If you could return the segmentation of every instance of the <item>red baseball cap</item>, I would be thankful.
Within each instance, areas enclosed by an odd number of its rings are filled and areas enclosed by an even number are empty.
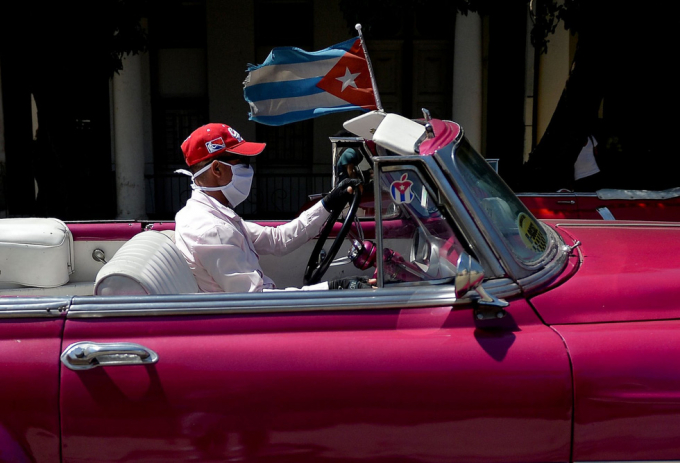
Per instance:
[[[222,153],[231,153],[243,156],[254,156],[259,154],[265,149],[266,143],[257,143],[245,141],[236,130],[225,124],[217,123],[212,123],[203,126],[197,129],[183,142],[181,146],[187,165],[190,166],[218,155]]]

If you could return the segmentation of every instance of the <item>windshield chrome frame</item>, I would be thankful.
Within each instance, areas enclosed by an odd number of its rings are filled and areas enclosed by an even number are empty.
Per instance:
[[[338,152],[342,145],[354,145],[362,147],[362,154],[368,163],[372,168],[372,154],[366,143],[366,140],[360,137],[346,136],[331,136],[329,139],[331,143],[332,149],[331,155],[332,159],[332,173],[331,184],[336,187],[337,181],[335,167],[338,160]]]

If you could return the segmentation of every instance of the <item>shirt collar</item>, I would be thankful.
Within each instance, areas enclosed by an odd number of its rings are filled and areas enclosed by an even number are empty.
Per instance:
[[[231,219],[236,220],[240,220],[240,216],[236,212],[230,208],[224,205],[214,198],[208,195],[204,192],[200,190],[193,190],[192,193],[191,199],[195,200],[212,208]]]

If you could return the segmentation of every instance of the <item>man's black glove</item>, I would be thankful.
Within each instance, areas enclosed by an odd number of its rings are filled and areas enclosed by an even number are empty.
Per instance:
[[[348,179],[343,180],[331,191],[322,199],[322,203],[325,209],[329,212],[341,209],[351,200],[352,194],[347,191],[348,187],[351,187],[356,190],[361,183],[360,179]]]
[[[367,282],[369,281],[368,277],[352,277],[343,279],[329,280],[328,283],[329,289],[333,290],[352,289],[359,289],[372,288],[372,285]]]

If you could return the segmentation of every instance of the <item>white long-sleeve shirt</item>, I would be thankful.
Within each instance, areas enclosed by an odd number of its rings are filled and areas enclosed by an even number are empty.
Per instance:
[[[275,283],[263,273],[259,263],[259,255],[284,255],[295,250],[318,234],[329,214],[320,202],[289,223],[276,227],[263,226],[242,220],[233,210],[223,205],[213,198],[198,190],[194,190],[186,205],[176,215],[175,239],[177,246],[184,256],[194,275],[201,291],[206,292],[257,292],[276,288]],[[329,289],[325,282],[302,288],[303,289]]]

